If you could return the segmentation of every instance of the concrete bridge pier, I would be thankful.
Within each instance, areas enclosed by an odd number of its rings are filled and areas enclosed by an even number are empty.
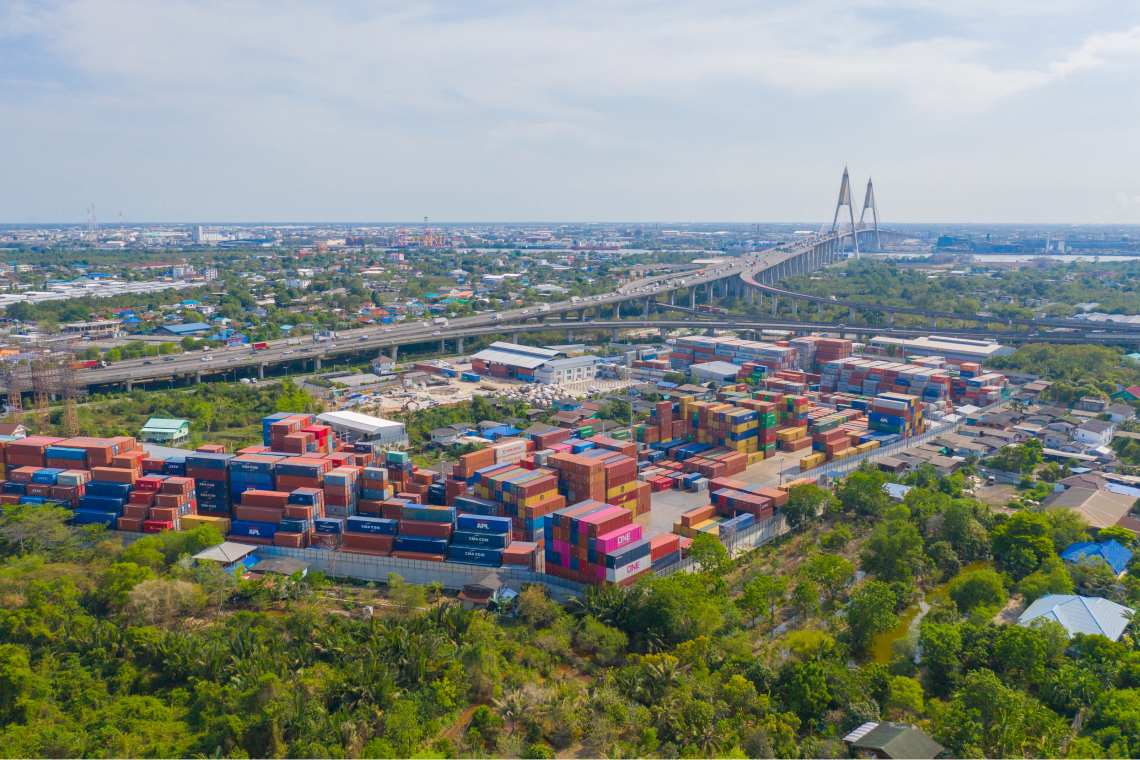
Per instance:
[[[757,291],[757,305],[759,310],[763,311],[764,302],[764,298],[763,291]]]
[[[200,370],[196,374],[195,384],[201,384],[202,380],[203,374]]]
[[[397,360],[398,349],[398,345],[393,345],[389,347],[388,355],[393,361]]]
[[[932,329],[936,329],[937,325],[937,317],[933,315],[932,315],[930,319],[930,328]]]
[[[521,333],[515,332],[511,334],[511,342],[515,344],[519,344],[520,334]]]
[[[446,353],[446,339],[441,338],[439,342],[439,353],[444,354]]]
[[[671,292],[670,290],[670,306],[675,305],[676,301],[676,290],[672,290]]]
[[[320,371],[322,367],[321,359],[319,358],[314,358],[314,371]]]
[[[566,333],[567,335],[567,342],[572,343],[574,339],[574,331],[571,329],[567,329]]]
[[[616,343],[620,342],[620,328],[613,328],[612,342]]]
[[[822,321],[822,302],[817,302],[817,321]]]
[[[644,315],[647,320],[650,314],[650,298],[647,296],[645,299]]]
[[[131,380],[127,380],[125,383],[125,389],[127,393],[131,393],[133,386],[133,384]]]
[[[798,299],[792,299],[792,313],[793,319],[798,319]]]
[[[266,363],[262,363],[258,365],[258,379],[264,379],[264,375],[266,366]]]
[[[892,327],[893,323],[893,312],[888,312],[887,315],[887,325]]]
[[[856,320],[854,307],[849,307],[849,324],[854,324]]]
[[[713,327],[709,326],[706,330],[706,335],[711,337],[715,335],[715,331]]]
[[[777,313],[778,303],[778,298],[774,293],[771,297],[772,304],[771,307],[771,313],[774,317]]]
[[[695,309],[696,303],[696,287],[695,285],[690,288],[690,309]]]
[[[461,355],[464,351],[463,344],[463,338],[459,336],[456,340],[456,353]]]
[[[580,309],[578,312],[578,321],[581,322],[585,322],[585,309]]]

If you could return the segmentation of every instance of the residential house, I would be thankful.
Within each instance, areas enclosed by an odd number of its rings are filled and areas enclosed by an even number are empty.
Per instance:
[[[1073,487],[1084,488],[1090,490],[1108,490],[1104,487],[1109,483],[1105,479],[1091,473],[1085,472],[1072,475],[1057,481],[1054,484],[1054,490],[1059,491],[1063,491]]]
[[[1104,399],[1097,397],[1084,397],[1080,399],[1077,408],[1082,411],[1091,412],[1097,414],[1104,413],[1109,403]]]
[[[849,746],[852,756],[863,756],[867,755],[884,760],[923,759],[933,760],[945,752],[944,748],[920,729],[905,723],[883,721],[865,723],[850,733],[843,737],[842,741]]]
[[[1073,439],[1091,447],[1098,447],[1107,446],[1111,441],[1114,427],[1111,422],[1095,419],[1091,419],[1078,426],[1073,432]]]
[[[1041,503],[1046,507],[1066,507],[1081,514],[1094,532],[1106,527],[1118,524],[1122,518],[1129,514],[1136,498],[1107,491],[1078,487],[1073,487],[1063,491],[1054,491]]]
[[[1028,625],[1038,619],[1057,621],[1062,626],[1070,637],[1078,633],[1090,635],[1102,635],[1112,641],[1119,640],[1127,626],[1134,610],[1099,597],[1050,594],[1035,601],[1019,617],[1019,625]]]
[[[1110,399],[1117,401],[1131,402],[1132,401],[1140,401],[1140,386],[1133,385],[1116,392],[1110,395]]]
[[[394,371],[396,364],[395,360],[385,355],[379,355],[372,362],[373,373],[379,375],[389,374]]]
[[[1122,403],[1116,403],[1109,406],[1106,410],[1110,421],[1115,424],[1119,424],[1136,418],[1136,411],[1132,406]]]
[[[0,435],[18,439],[27,437],[29,430],[23,423],[4,422],[6,423],[0,423]]]
[[[1118,577],[1124,571],[1134,553],[1118,542],[1114,539],[1100,543],[1090,542],[1073,543],[1060,554],[1061,560],[1072,563],[1079,563],[1091,558],[1098,557],[1104,561]]]
[[[444,427],[442,428],[434,429],[430,431],[430,440],[432,445],[441,446],[450,446],[456,442],[460,435],[460,433],[450,427]]]

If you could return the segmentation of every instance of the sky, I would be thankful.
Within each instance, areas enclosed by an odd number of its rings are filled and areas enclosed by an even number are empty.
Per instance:
[[[858,216],[867,177],[873,177],[882,222],[1140,224],[1140,4],[1095,0],[789,0],[785,2],[622,2],[266,0],[0,0],[0,223],[82,222],[92,202],[101,222],[164,222],[441,222],[831,222],[844,165],[850,167]]]

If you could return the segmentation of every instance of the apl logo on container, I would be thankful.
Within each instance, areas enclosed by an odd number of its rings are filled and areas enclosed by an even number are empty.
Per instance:
[[[260,536],[260,529],[255,527],[251,526],[248,529],[248,535],[253,536]]]

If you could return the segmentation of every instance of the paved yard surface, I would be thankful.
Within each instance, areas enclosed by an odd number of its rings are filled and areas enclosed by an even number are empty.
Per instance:
[[[711,503],[707,490],[694,493],[671,489],[653,493],[650,513],[637,517],[634,521],[653,532],[672,532],[673,526],[683,513]],[[745,472],[731,477],[747,483],[771,487],[776,487],[785,482],[796,479],[799,471],[798,462],[801,457],[801,452],[787,452],[779,451],[776,456],[748,467]]]

